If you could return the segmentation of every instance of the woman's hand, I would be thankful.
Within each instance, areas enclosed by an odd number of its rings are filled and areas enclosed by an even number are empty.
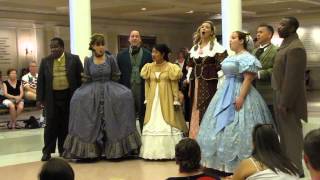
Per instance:
[[[238,112],[242,107],[244,102],[244,98],[240,96],[236,97],[235,103],[235,107]]]
[[[16,101],[17,102],[21,101],[22,98],[19,96],[14,96],[14,98]]]
[[[189,84],[189,80],[185,79],[183,82],[183,85],[186,86]]]

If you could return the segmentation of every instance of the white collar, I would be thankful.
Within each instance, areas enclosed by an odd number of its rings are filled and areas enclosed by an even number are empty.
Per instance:
[[[189,52],[190,53],[190,57],[193,58],[205,57],[209,56],[210,57],[214,57],[216,53],[222,53],[226,50],[216,41],[214,41],[214,45],[212,50],[210,50],[210,42],[204,47],[200,50],[200,44],[198,44],[198,48],[199,49],[195,50],[195,44]],[[202,50],[202,53],[199,52]]]
[[[270,43],[266,43],[268,44],[260,45],[259,48],[264,48],[264,49],[270,45],[272,44]]]

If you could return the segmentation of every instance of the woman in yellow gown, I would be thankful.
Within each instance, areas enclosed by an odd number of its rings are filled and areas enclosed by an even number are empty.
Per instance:
[[[182,138],[184,132],[187,132],[187,128],[178,96],[179,89],[178,88],[178,82],[182,75],[181,70],[178,65],[169,62],[168,56],[170,49],[164,44],[158,44],[153,48],[152,53],[153,63],[148,63],[141,69],[141,75],[145,80],[145,96],[146,110],[142,135],[142,146],[140,150],[140,157],[147,159],[173,159],[175,156],[175,146]]]

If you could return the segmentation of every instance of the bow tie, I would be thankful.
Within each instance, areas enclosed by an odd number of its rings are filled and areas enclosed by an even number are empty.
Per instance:
[[[259,59],[261,55],[264,51],[264,48],[260,48],[256,51],[255,56]]]

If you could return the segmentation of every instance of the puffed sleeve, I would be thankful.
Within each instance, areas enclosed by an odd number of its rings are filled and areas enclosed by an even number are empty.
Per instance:
[[[169,79],[172,81],[170,81],[173,94],[174,100],[174,105],[180,105],[179,98],[179,91],[178,80],[182,77],[182,73],[181,69],[178,65],[174,64],[170,64],[169,73]]]
[[[169,73],[169,79],[172,80],[177,80],[181,79],[182,75],[182,73],[181,69],[178,65],[174,64],[171,64],[170,62]]]
[[[258,60],[252,55],[248,53],[241,55],[239,61],[239,72],[242,73],[246,72],[257,73],[260,68],[262,67],[260,61]]]
[[[143,79],[147,79],[146,80],[150,78],[151,72],[151,67],[152,63],[146,63],[142,68],[140,74],[140,75]]]

